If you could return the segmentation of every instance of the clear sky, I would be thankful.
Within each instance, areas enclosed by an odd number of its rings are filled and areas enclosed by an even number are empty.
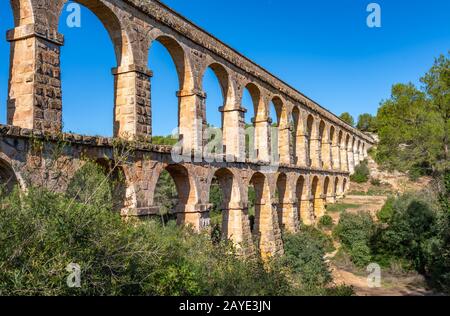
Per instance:
[[[186,17],[336,114],[348,111],[355,117],[364,112],[375,114],[381,100],[388,98],[393,83],[410,81],[419,84],[418,80],[431,66],[435,57],[450,50],[450,0],[381,0],[377,1],[355,0],[245,0],[164,0],[165,3]],[[64,130],[88,134],[112,136],[113,104],[113,80],[110,69],[116,66],[114,52],[107,33],[97,18],[87,10],[82,9],[82,28],[69,28],[65,23],[67,12],[61,17],[60,32],[65,35],[66,43],[62,50],[63,108]],[[162,46],[157,43],[150,50],[149,67],[155,72],[152,81],[152,97],[155,135],[168,134],[177,126],[177,100],[175,96],[178,85],[175,70],[168,54]],[[220,115],[216,109],[223,103],[218,83],[211,71],[204,78],[204,89],[207,93],[207,120],[216,126],[220,126]],[[4,37],[0,42],[0,122],[5,123],[9,59],[9,46]],[[381,5],[382,28],[368,28],[366,24],[366,7],[372,1]],[[13,24],[9,1],[0,0],[0,33],[4,34]],[[245,117],[248,122],[252,116],[251,104],[247,95],[243,104],[250,110]]]

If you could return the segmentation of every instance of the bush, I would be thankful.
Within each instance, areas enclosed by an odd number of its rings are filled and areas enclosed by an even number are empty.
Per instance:
[[[324,215],[324,216],[320,218],[318,226],[321,228],[331,229],[333,227],[334,223],[332,217],[328,215]]]
[[[376,186],[381,186],[381,180],[373,178],[370,180],[371,185]]]
[[[365,183],[369,180],[370,172],[369,168],[368,167],[367,161],[363,161],[362,163],[355,167],[354,175],[353,173],[350,178],[351,180],[352,181],[358,183]]]
[[[381,209],[377,214],[377,217],[380,222],[384,223],[388,223],[391,218],[394,211],[393,209],[393,205],[395,201],[396,201],[394,197],[389,197]]]
[[[283,260],[284,264],[294,271],[298,276],[298,280],[305,288],[323,287],[332,281],[331,274],[324,259],[325,254],[330,247],[328,238],[316,229],[309,227],[304,227],[296,234],[289,234],[284,236],[285,256]]]
[[[362,267],[370,263],[371,259],[370,243],[376,227],[370,215],[364,212],[360,212],[356,214],[352,214],[344,212],[341,216],[340,220],[333,232],[334,236],[339,239],[345,251],[347,251],[355,265]]]

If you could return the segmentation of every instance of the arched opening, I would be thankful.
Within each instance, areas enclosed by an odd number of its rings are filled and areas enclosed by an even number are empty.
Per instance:
[[[18,183],[16,176],[13,169],[11,167],[8,163],[1,159],[0,160],[0,195],[7,194],[9,194],[14,188]]]
[[[111,74],[111,68],[120,64],[120,55],[115,56],[115,52],[121,53],[121,46],[120,39],[115,38],[113,34],[121,29],[117,22],[103,5],[90,5],[90,9],[81,5],[82,28],[69,23],[71,11],[67,11],[69,3],[65,4],[59,19],[59,32],[65,36],[65,43],[61,50],[61,73],[62,97],[64,110],[62,114],[64,131],[90,135],[113,136],[114,116],[114,78]],[[82,3],[86,1],[76,1]]]
[[[152,128],[152,142],[156,144],[169,145],[173,145],[178,141],[178,137],[172,137],[178,133],[179,123],[179,99],[176,92],[183,90],[184,79],[183,75],[184,71],[184,53],[182,47],[173,39],[162,35],[152,42],[149,52],[148,68],[154,73],[151,79],[151,94]]]
[[[108,178],[110,185],[111,192],[112,198],[112,210],[116,212],[120,212],[127,205],[126,188],[126,176],[124,171],[122,167],[116,162],[112,160],[102,158],[95,161],[101,167],[103,172]]]
[[[345,193],[347,189],[347,179],[344,178],[342,184],[342,195],[345,195]]]
[[[315,153],[313,152],[312,145],[313,130],[314,124],[314,117],[311,115],[309,115],[307,119],[307,147],[308,151],[307,158],[307,166],[312,166]]]
[[[156,183],[153,201],[154,205],[159,207],[161,217],[163,224],[176,219],[178,224],[190,224],[186,217],[187,205],[195,205],[197,200],[196,191],[186,168],[180,165],[173,164],[175,165],[169,165],[162,170]]]
[[[290,224],[289,221],[289,210],[286,204],[287,192],[287,178],[286,174],[282,173],[277,178],[275,194],[274,199],[274,204],[277,210],[279,224],[282,229],[286,228],[286,226]]]
[[[242,209],[241,196],[237,181],[233,173],[225,167],[216,171],[211,183],[209,195],[209,202],[213,205],[210,213],[212,228],[212,233],[213,241],[217,242],[222,239],[227,240],[231,240],[237,245],[248,241],[246,237],[250,238],[250,231],[249,220],[247,210]]]
[[[271,123],[270,133],[271,145],[271,159],[276,162],[280,161],[284,163],[290,164],[290,137],[291,139],[289,120],[287,114],[283,101],[278,97],[274,97],[271,101],[269,107],[269,112]]]
[[[293,164],[298,165],[300,165],[303,161],[302,156],[301,144],[299,143],[300,139],[299,136],[301,131],[300,128],[300,113],[298,108],[296,107],[295,106],[290,117],[291,139],[290,145],[291,147],[291,153],[292,159]],[[303,155],[305,155],[304,151]]]
[[[207,149],[209,153],[224,153],[223,148],[224,150],[223,135],[222,130],[224,122],[223,114],[220,112],[220,108],[224,107],[226,103],[226,99],[228,95],[228,88],[229,82],[227,70],[221,65],[213,62],[205,71],[202,81],[202,88],[205,93],[206,97],[205,103],[203,109],[204,126],[205,136],[204,134],[205,139],[208,143]]]
[[[257,243],[263,258],[265,258],[278,251],[275,237],[279,232],[279,227],[277,227],[277,218],[272,206],[270,190],[266,176],[259,172],[256,172],[252,177],[249,183],[249,186],[253,186],[254,190],[254,201],[255,219],[252,231],[254,239]]]
[[[0,124],[7,124],[7,111],[8,89],[11,62],[10,53],[11,50],[10,45],[4,38],[0,38],[0,59],[1,61],[0,66]],[[2,1],[0,5],[0,34],[4,35],[10,29],[14,28],[14,24],[13,11],[8,1]],[[15,9],[17,12],[18,8]]]
[[[330,183],[330,179],[327,175],[324,180],[323,191],[323,201],[325,205],[329,202],[331,202],[330,200],[332,193],[331,195],[332,184]]]
[[[341,191],[340,193],[339,181],[339,177],[336,177],[334,182],[334,186],[333,191],[336,199],[340,197]]]
[[[327,159],[327,155],[329,155],[329,153],[327,153],[327,148],[326,143],[327,141],[325,137],[326,135],[325,130],[326,126],[324,121],[322,119],[319,124],[319,151],[320,155],[319,160],[319,167],[322,168],[326,167]]]
[[[338,159],[339,152],[338,152],[336,144],[336,131],[333,125],[330,126],[329,135],[329,141],[332,147],[331,148],[331,154],[330,152],[331,157],[331,161],[330,167],[334,169],[336,169],[339,160]]]
[[[255,137],[255,126],[254,122],[256,118],[258,110],[257,110],[260,100],[260,92],[257,86],[251,83],[249,83],[245,88],[243,92],[242,101],[242,107],[246,109],[247,111],[245,115],[245,147],[246,157],[250,159],[255,159],[259,156],[256,150]]]

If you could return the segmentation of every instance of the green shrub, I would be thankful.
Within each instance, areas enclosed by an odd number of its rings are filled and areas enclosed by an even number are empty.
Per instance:
[[[393,205],[395,201],[395,198],[393,197],[389,197],[381,209],[377,214],[377,217],[380,222],[385,223],[389,222],[389,221],[391,218],[394,211],[393,209]]]
[[[358,183],[366,183],[369,179],[370,175],[370,171],[368,167],[367,161],[363,161],[357,166],[355,168],[354,174],[352,174],[350,178],[351,180],[352,181]]]
[[[356,214],[352,214],[344,212],[341,216],[340,221],[333,231],[333,235],[340,240],[344,250],[348,252],[353,262],[358,266],[364,266],[371,262],[370,242],[376,228],[372,218],[368,213],[360,212]]]
[[[331,229],[333,227],[334,223],[332,217],[328,215],[324,215],[324,216],[320,218],[318,226],[321,228]]]
[[[381,180],[374,178],[373,177],[370,181],[371,185],[376,186],[380,186],[381,184]]]
[[[331,274],[324,259],[325,254],[329,248],[329,242],[325,236],[319,231],[313,228],[308,227],[304,227],[296,234],[289,234],[284,236],[285,257],[284,257],[283,261],[298,277],[299,282],[306,288],[323,287],[332,281]]]

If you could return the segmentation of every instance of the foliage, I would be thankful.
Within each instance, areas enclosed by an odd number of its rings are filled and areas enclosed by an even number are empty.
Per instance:
[[[320,228],[331,229],[333,227],[334,223],[332,217],[328,215],[325,215],[321,217],[318,224]]]
[[[305,288],[323,287],[330,283],[332,279],[330,272],[324,258],[325,254],[330,248],[330,240],[318,230],[310,227],[303,227],[297,234],[288,234],[284,236],[285,257],[282,262],[286,265],[298,276],[298,280]]]
[[[392,88],[391,98],[382,103],[377,115],[377,124],[380,141],[377,148],[376,159],[381,165],[391,170],[407,171],[411,173],[414,178],[424,174],[440,173],[449,168],[449,160],[448,150],[450,118],[450,59],[443,55],[436,59],[434,66],[430,70],[421,80],[424,86],[420,90],[412,84],[395,84]]]
[[[368,132],[375,133],[377,132],[377,128],[376,117],[375,117],[370,114],[367,113],[359,115],[358,120],[358,124],[357,122],[356,128],[364,132]]]
[[[176,187],[174,182],[169,172],[165,170],[161,172],[161,173],[156,186],[154,196],[154,204],[160,207],[160,214],[167,217],[174,209],[178,202],[178,196]]]
[[[367,161],[366,160],[362,162],[357,166],[356,165],[355,170],[354,172],[350,177],[351,181],[358,183],[364,183],[368,181],[370,176],[370,170],[369,170]]]
[[[369,214],[362,212],[355,214],[344,212],[341,216],[340,221],[333,231],[333,235],[340,240],[341,243],[344,250],[348,252],[353,262],[358,266],[366,266],[372,259],[370,247],[370,242],[376,228],[374,221]]]
[[[377,217],[380,222],[384,223],[388,223],[392,216],[394,211],[393,209],[393,205],[396,200],[394,197],[389,197],[379,212],[377,213]]]
[[[174,146],[178,141],[178,139],[173,137],[174,136],[153,136],[152,139],[152,144],[157,145],[165,145]]]
[[[370,184],[374,186],[378,186],[377,187],[381,186],[381,180],[374,178],[373,177],[370,181]]]
[[[355,124],[354,118],[353,117],[350,113],[346,112],[345,112],[341,114],[340,117],[342,120],[351,126],[354,126]]]

